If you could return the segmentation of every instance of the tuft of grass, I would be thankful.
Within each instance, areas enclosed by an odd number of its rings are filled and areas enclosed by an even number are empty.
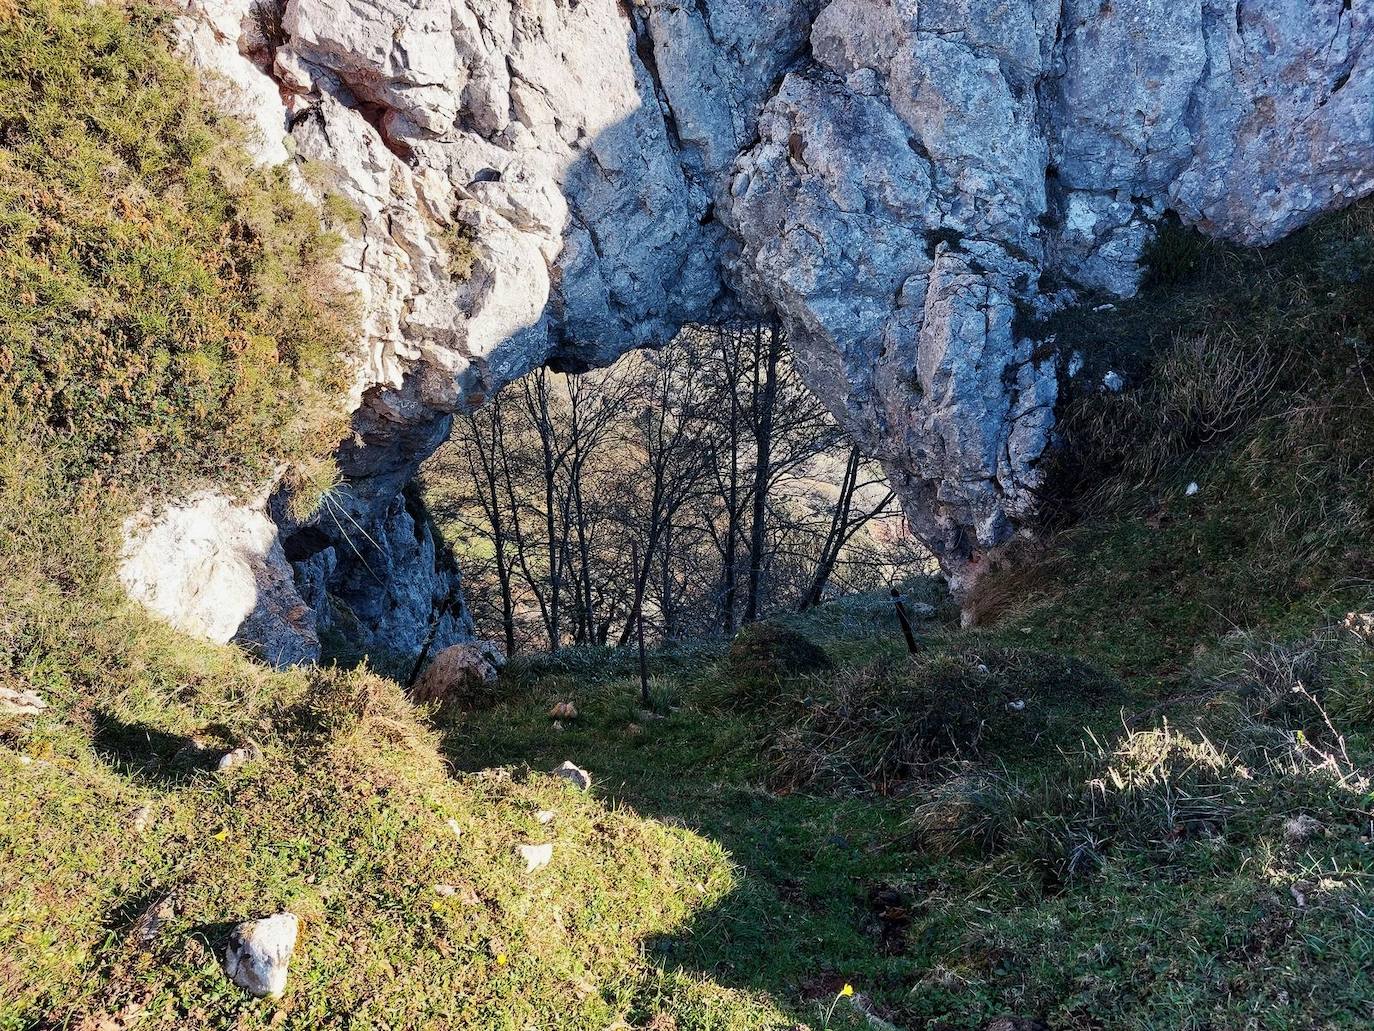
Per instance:
[[[767,700],[761,697],[775,688],[781,680],[805,674],[825,671],[832,668],[831,660],[824,649],[810,640],[802,633],[779,622],[763,621],[748,625],[738,632],[730,645],[727,656],[727,666],[732,677],[736,700],[748,704]]]
[[[1194,228],[1184,226],[1174,217],[1168,217],[1158,224],[1155,236],[1146,247],[1142,259],[1145,270],[1142,287],[1146,289],[1177,285],[1188,282],[1207,270],[1208,265],[1217,255],[1221,247]]]
[[[457,282],[463,282],[470,278],[479,256],[477,227],[466,222],[456,221],[438,235],[448,254],[447,271],[451,278]]]
[[[289,469],[283,481],[287,492],[287,514],[294,522],[303,523],[311,519],[327,501],[343,484],[342,474],[333,455],[307,457],[298,461]]]
[[[868,785],[882,792],[894,791],[913,778],[935,775],[952,760],[977,758],[990,748],[1005,754],[1033,752],[1056,740],[1062,710],[1102,701],[1114,689],[1111,679],[1076,659],[1020,649],[990,649],[973,651],[932,650],[916,657],[882,660],[804,681],[805,697],[793,697],[771,731],[770,752],[773,784],[784,790]]]

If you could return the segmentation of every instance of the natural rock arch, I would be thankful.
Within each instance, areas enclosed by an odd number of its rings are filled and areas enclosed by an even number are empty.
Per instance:
[[[339,454],[348,482],[329,521],[299,527],[274,510],[289,554],[304,531],[316,545],[295,564],[296,580],[317,624],[327,594],[344,600],[362,637],[411,651],[457,583],[403,485],[448,431],[448,417],[540,364],[571,368],[605,365],[630,348],[660,343],[684,324],[745,308],[785,320],[812,387],[889,469],[913,524],[961,588],[1028,525],[1058,397],[1057,356],[1022,331],[1023,315],[1048,312],[1093,292],[1133,293],[1141,251],[1166,208],[1211,234],[1250,245],[1273,241],[1320,213],[1374,191],[1373,17],[1365,5],[1279,0],[1090,0],[828,0],[389,0],[361,7],[336,0],[287,0],[269,40],[246,0],[189,0],[179,29],[186,56],[230,83],[225,98],[262,128],[262,159],[303,161],[302,189],[338,191],[361,212],[344,260],[365,307],[353,436]],[[441,615],[438,645],[469,632],[461,613]],[[455,253],[471,248],[471,273],[454,278]]]

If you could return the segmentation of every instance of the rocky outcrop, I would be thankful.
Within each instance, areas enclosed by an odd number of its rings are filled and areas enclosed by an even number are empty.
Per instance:
[[[684,324],[762,313],[785,322],[810,385],[893,475],[915,528],[963,585],[1029,524],[1054,423],[1059,356],[1027,330],[1032,318],[1095,292],[1132,293],[1142,249],[1166,209],[1213,235],[1252,245],[1274,240],[1321,213],[1374,190],[1374,12],[1345,0],[810,0],[291,0],[250,13],[247,0],[187,0],[182,48],[261,129],[261,158],[293,157],[303,191],[342,195],[361,213],[344,258],[366,314],[357,360],[355,433],[339,455],[348,482],[339,511],[301,527],[283,523],[283,549],[320,625],[414,652],[438,619],[437,649],[464,636],[463,614],[437,613],[457,580],[400,490],[449,430],[449,419],[540,364],[571,370],[608,363],[630,348],[660,344]]]
[[[241,641],[275,666],[318,660],[320,652],[315,613],[300,597],[274,522],[266,513],[264,500],[242,502],[208,490],[155,512],[145,511],[132,516],[125,525],[127,546],[118,574],[127,593],[183,632],[217,642]]]

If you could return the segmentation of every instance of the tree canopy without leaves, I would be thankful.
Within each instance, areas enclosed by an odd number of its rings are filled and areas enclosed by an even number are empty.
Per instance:
[[[780,327],[764,323],[686,331],[661,351],[634,353],[609,369],[572,376],[538,370],[458,422],[452,441],[427,465],[424,480],[429,502],[464,564],[470,601],[483,632],[503,639],[509,652],[530,648],[555,650],[567,644],[629,644],[638,610],[659,641],[733,630],[771,611],[811,607],[835,591],[879,587],[916,555],[880,469],[847,441],[827,411],[802,385]]]

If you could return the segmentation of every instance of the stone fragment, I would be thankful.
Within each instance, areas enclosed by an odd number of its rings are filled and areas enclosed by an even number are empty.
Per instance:
[[[130,813],[127,820],[130,830],[136,834],[142,834],[147,828],[151,815],[151,804],[145,803],[139,806]]]
[[[520,845],[517,850],[525,865],[526,873],[535,872],[545,867],[551,862],[553,851],[553,845],[549,843],[535,845],[527,844]]]
[[[262,756],[261,750],[256,744],[250,743],[235,748],[222,755],[216,765],[217,772],[224,773],[260,760]]]
[[[551,775],[564,779],[581,791],[588,791],[592,784],[591,775],[585,770],[578,767],[569,760],[552,770]]]
[[[225,957],[225,971],[231,981],[256,997],[280,998],[285,990],[289,963],[297,941],[299,922],[294,914],[288,912],[238,924],[231,934]]]
[[[36,716],[48,708],[48,704],[36,691],[15,689],[0,685],[0,714],[15,716]]]
[[[131,936],[135,944],[144,949],[152,946],[163,926],[175,916],[175,907],[170,898],[162,898],[151,903],[135,921]]]

